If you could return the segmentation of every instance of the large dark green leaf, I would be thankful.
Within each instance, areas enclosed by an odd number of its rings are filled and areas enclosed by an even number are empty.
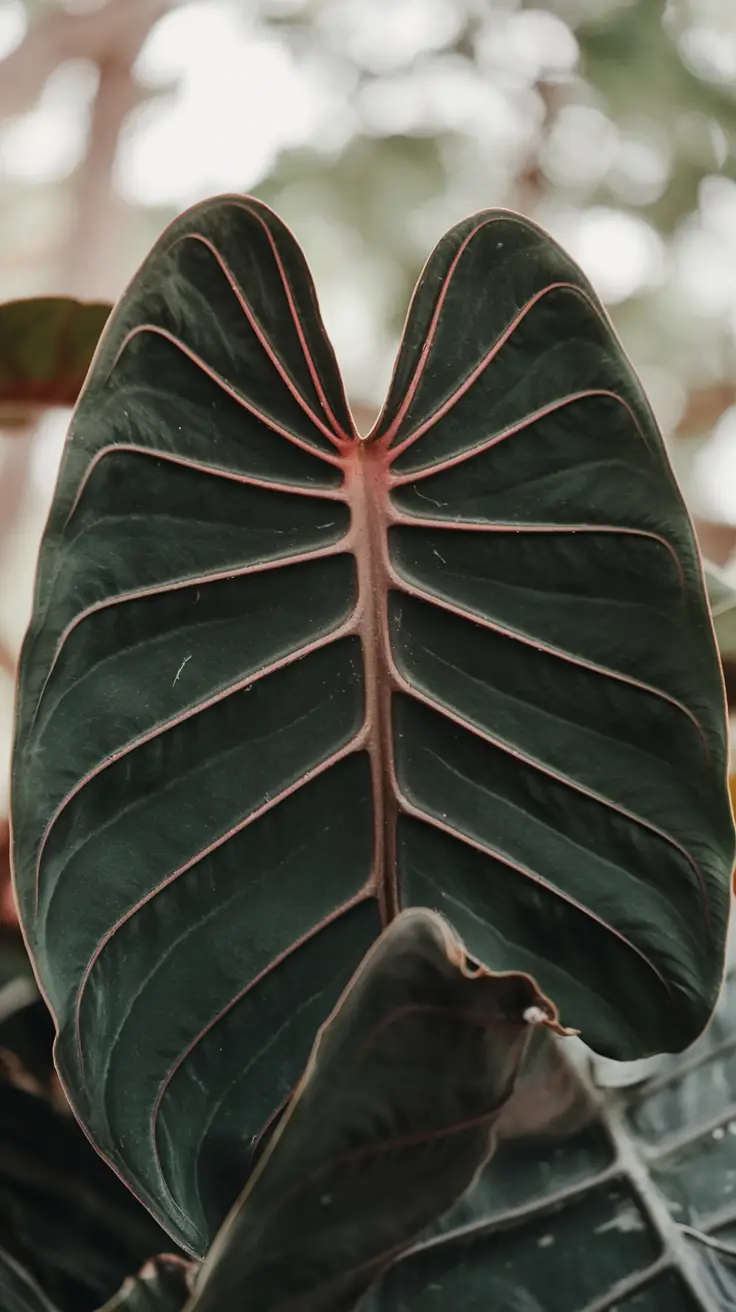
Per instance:
[[[360,1306],[360,1312],[598,1312],[733,1312],[736,1300],[736,980],[732,974],[710,1029],[685,1056],[664,1059],[656,1075],[638,1088],[608,1093],[595,1106],[585,1070],[571,1070],[563,1051],[518,1089],[507,1107],[516,1137],[503,1143],[471,1192],[386,1275]],[[559,1115],[558,1124],[535,1126],[535,1112],[546,1106]]]
[[[74,406],[111,307],[101,303],[82,303],[67,297],[39,297],[0,304],[0,425],[22,423],[43,406]]]
[[[528,1017],[552,1013],[525,975],[494,976],[473,968],[447,923],[430,911],[412,910],[395,919],[368,955],[317,1041],[301,1083],[245,1191],[214,1244],[193,1303],[196,1312],[274,1312],[281,1308],[309,1308],[311,1312],[350,1312],[361,1294],[422,1229],[445,1212],[470,1184],[490,1153],[493,1125],[510,1094],[532,1030]]]
[[[15,877],[25,931],[59,1031],[55,1055],[72,1103],[101,1150],[184,1244],[200,1254],[247,1175],[251,1140],[287,1098],[306,1062],[314,1036],[371,942],[400,905],[435,905],[451,916],[470,952],[494,970],[527,970],[592,1046],[616,1058],[685,1046],[704,1027],[719,988],[733,849],[721,680],[694,537],[648,405],[589,286],[567,256],[532,223],[499,211],[477,216],[452,230],[429,259],[412,304],[386,408],[368,440],[357,438],[302,254],[283,224],[258,202],[232,197],[203,203],[179,218],[159,242],[110,319],[73,422],[39,563],[34,611],[21,660],[13,791]]]

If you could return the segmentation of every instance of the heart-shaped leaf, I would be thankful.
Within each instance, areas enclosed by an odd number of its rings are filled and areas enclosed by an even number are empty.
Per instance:
[[[78,396],[111,307],[101,303],[81,303],[69,297],[37,297],[0,304],[0,425],[7,427],[26,422],[40,408],[50,406],[74,406]]]
[[[402,912],[367,955],[332,1017],[320,1033],[303,1079],[243,1195],[226,1222],[200,1276],[191,1312],[226,1312],[246,1307],[252,1312],[302,1307],[314,1312],[350,1312],[361,1295],[430,1221],[441,1216],[470,1184],[490,1152],[493,1124],[510,1094],[531,1033],[528,1016],[546,1017],[554,1025],[554,1012],[525,975],[493,976],[469,965],[462,945],[442,918],[424,909]]]
[[[434,904],[450,915],[472,955],[496,971],[527,970],[592,1047],[619,1059],[687,1045],[705,1025],[720,986],[734,831],[725,783],[725,719],[721,678],[694,535],[646,400],[590,287],[570,259],[536,226],[504,211],[481,214],[455,227],[435,249],[415,292],[385,409],[367,440],[356,435],[304,258],[287,228],[259,202],[233,197],[202,203],[178,219],[159,242],[110,319],[72,425],[39,562],[34,611],[21,660],[13,789],[15,882],[26,936],[59,1031],[55,1055],[71,1102],[101,1150],[184,1245],[201,1254],[247,1175],[250,1142],[292,1091],[323,1021],[382,925],[402,906]]]

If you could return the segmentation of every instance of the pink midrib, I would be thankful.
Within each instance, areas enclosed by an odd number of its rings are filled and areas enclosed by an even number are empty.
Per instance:
[[[389,481],[390,457],[385,445],[359,440],[344,446],[345,492],[351,512],[351,548],[356,559],[357,581],[356,629],[361,641],[365,687],[365,731],[370,761],[373,798],[374,856],[372,884],[380,903],[384,924],[393,918],[400,908],[396,876],[396,835],[398,804],[391,717],[395,681],[391,654],[388,615],[388,597],[393,578],[388,558],[388,526],[392,521]]]

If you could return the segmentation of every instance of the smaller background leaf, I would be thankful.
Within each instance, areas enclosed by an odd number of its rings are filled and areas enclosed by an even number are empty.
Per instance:
[[[728,705],[732,713],[736,698],[736,588],[726,574],[709,562],[704,562],[704,571],[708,595],[724,678]],[[730,783],[732,807],[734,803],[736,790],[732,776]]]
[[[657,1073],[636,1088],[594,1090],[585,1065],[569,1065],[570,1046],[550,1043],[528,1062],[498,1125],[499,1148],[470,1191],[391,1268],[360,1304],[360,1312],[591,1312],[731,1312],[736,1305],[736,1207],[733,1200],[736,1154],[736,975],[729,974],[714,1019],[702,1037],[685,1054],[663,1056]],[[546,1126],[534,1108],[549,1102],[559,1110]]]
[[[41,406],[74,406],[86,375],[100,335],[111,309],[110,305],[102,303],[83,303],[67,297],[42,297],[8,302],[0,306],[0,423],[7,428],[24,422]]]
[[[195,1268],[194,1263],[170,1254],[162,1254],[150,1260],[137,1275],[126,1280],[120,1290],[100,1312],[179,1312],[189,1298],[190,1290],[189,1280]]]
[[[0,1248],[0,1312],[55,1312],[53,1305],[46,1297],[43,1292],[26,1271],[6,1252]]]
[[[91,1147],[64,1100],[52,1063],[53,1024],[44,1003],[38,1000],[26,959],[17,962],[14,937],[7,946],[0,937],[0,942],[0,1045],[0,1247],[24,1270],[59,1312],[93,1312],[119,1289],[124,1279],[172,1242]],[[6,1304],[0,1296],[0,1312],[6,1312]]]
[[[736,589],[726,576],[712,564],[705,564],[705,573],[708,598],[711,610],[720,654],[723,661],[736,657]]]
[[[320,1032],[303,1080],[245,1190],[216,1239],[191,1307],[200,1312],[248,1307],[248,1312],[309,1307],[310,1312],[347,1312],[385,1266],[431,1221],[442,1215],[469,1185],[490,1151],[493,1123],[511,1091],[532,1030],[528,1008],[535,1008],[534,1019],[555,1023],[554,1009],[526,975],[494,975],[470,965],[452,929],[437,914],[421,909],[400,914],[367,955],[332,1016]]]

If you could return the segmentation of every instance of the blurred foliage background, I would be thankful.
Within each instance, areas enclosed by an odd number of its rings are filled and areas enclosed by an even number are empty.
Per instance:
[[[431,248],[450,224],[478,208],[504,205],[533,216],[561,240],[590,276],[644,381],[668,442],[707,556],[728,568],[736,543],[736,0],[248,0],[0,0],[0,300],[55,292],[114,300],[168,220],[183,207],[216,191],[252,191],[273,205],[293,228],[312,265],[324,313],[362,426],[367,425],[385,390],[411,288]],[[36,552],[69,415],[57,410],[31,429],[0,434],[0,826],[6,813],[14,662],[28,617]]]

